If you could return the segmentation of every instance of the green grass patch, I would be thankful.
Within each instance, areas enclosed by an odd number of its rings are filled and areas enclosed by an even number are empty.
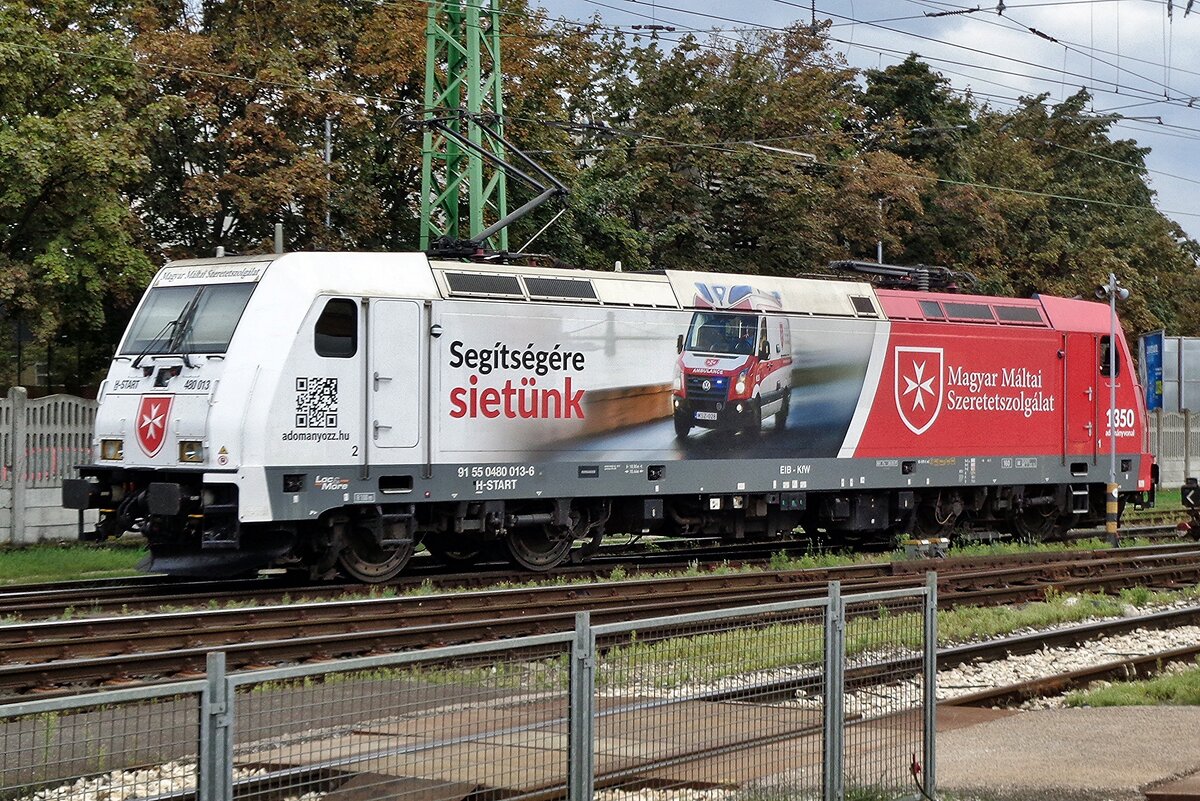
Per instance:
[[[939,643],[952,644],[999,637],[1026,628],[1043,628],[1079,623],[1090,619],[1121,616],[1129,605],[1141,607],[1162,605],[1180,601],[1193,601],[1200,598],[1200,585],[1177,591],[1157,591],[1142,587],[1125,589],[1115,596],[1092,593],[1073,595],[1049,593],[1046,600],[1017,606],[967,607],[939,611]]]
[[[1200,666],[1178,673],[1156,677],[1152,679],[1119,683],[1091,690],[1070,692],[1065,700],[1067,705],[1074,707],[1097,707],[1167,705],[1180,706],[1200,705]]]
[[[99,547],[76,544],[66,545],[44,545],[0,550],[0,585],[22,584],[66,580],[90,579],[138,575],[137,565],[148,553],[142,548],[118,547]]]

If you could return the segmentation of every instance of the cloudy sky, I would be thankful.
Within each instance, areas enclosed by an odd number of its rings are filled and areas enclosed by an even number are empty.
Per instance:
[[[1047,92],[1054,101],[1085,87],[1093,93],[1095,112],[1115,112],[1126,116],[1113,128],[1113,136],[1132,139],[1153,150],[1147,159],[1158,205],[1193,237],[1200,238],[1200,160],[1195,156],[1200,148],[1200,2],[1188,13],[1189,0],[977,0],[816,0],[816,18],[833,22],[827,34],[853,67],[878,68],[895,64],[915,51],[960,90],[968,90],[999,109],[1012,108],[1017,97]],[[740,28],[776,28],[811,19],[812,0],[539,0],[550,16],[586,20],[598,15],[604,24],[630,31],[633,25],[666,25],[677,30],[659,34],[664,41],[691,31],[735,36]],[[975,12],[947,15],[943,12],[977,8]]]

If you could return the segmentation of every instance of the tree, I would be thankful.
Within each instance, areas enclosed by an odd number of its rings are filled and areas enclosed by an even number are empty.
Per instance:
[[[135,19],[137,35],[134,44],[154,90],[155,100],[170,110],[154,132],[149,146],[154,167],[139,190],[142,212],[149,230],[176,255],[210,255],[218,245],[233,253],[270,250],[274,223],[282,223],[289,248],[352,248],[361,230],[378,225],[377,207],[364,201],[353,180],[347,193],[339,189],[347,175],[342,160],[330,167],[324,163],[326,119],[331,120],[339,140],[350,139],[367,127],[367,99],[345,89],[363,11],[357,6],[329,0],[275,0],[242,4],[207,0],[197,5],[146,1]]]
[[[911,53],[902,63],[882,70],[865,71],[866,88],[862,96],[867,128],[873,135],[877,147],[881,147],[905,158],[933,166],[942,176],[965,177],[960,147],[962,139],[973,132],[972,106],[969,101],[956,98],[950,89],[948,81]]]
[[[35,346],[45,347],[61,330],[80,343],[93,340],[115,318],[123,318],[153,273],[157,255],[131,207],[126,189],[149,168],[145,150],[145,127],[155,110],[137,102],[143,86],[128,46],[126,7],[118,3],[94,3],[77,0],[43,3],[14,0],[0,6],[0,300],[10,321],[18,318],[32,331]],[[86,347],[78,353],[80,367],[89,373],[109,354]]]
[[[978,182],[1006,189],[980,191],[1003,221],[996,240],[1003,246],[1004,259],[994,267],[1005,272],[1004,286],[1017,296],[1037,292],[1086,297],[1114,271],[1134,293],[1122,312],[1128,330],[1135,332],[1163,328],[1179,334],[1198,330],[1196,320],[1185,317],[1186,299],[1200,289],[1196,266],[1200,247],[1155,208],[1144,161],[1147,150],[1128,140],[1113,140],[1110,135],[1114,118],[1085,113],[1090,97],[1083,91],[1048,109],[1043,96],[1022,99],[1021,108],[1006,114],[987,112],[979,117],[983,131],[969,158]]]

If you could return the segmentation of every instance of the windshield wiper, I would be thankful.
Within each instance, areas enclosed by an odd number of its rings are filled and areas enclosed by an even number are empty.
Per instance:
[[[175,327],[168,345],[168,351],[173,352],[178,351],[182,357],[185,365],[190,368],[194,367],[184,349],[185,343],[191,339],[192,326],[199,304],[199,300],[204,291],[202,286],[181,311],[175,321]]]
[[[132,362],[132,367],[136,369],[140,366],[142,360],[150,353],[151,349],[165,337],[168,331],[174,328],[178,323],[178,318],[167,322],[159,332],[147,342],[146,346],[142,349]]]

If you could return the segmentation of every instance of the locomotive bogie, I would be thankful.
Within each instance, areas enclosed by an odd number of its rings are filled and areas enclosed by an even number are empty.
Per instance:
[[[534,571],[590,554],[611,534],[762,539],[805,537],[835,546],[885,544],[910,535],[942,535],[963,527],[988,526],[1034,540],[1103,518],[1109,432],[1117,435],[1120,493],[1135,502],[1153,489],[1152,458],[1145,450],[1145,411],[1125,341],[1118,339],[1118,375],[1107,376],[1108,312],[1102,304],[1046,297],[1018,300],[878,290],[865,283],[677,272],[638,275],[430,262],[420,254],[290,254],[176,263],[160,271],[133,320],[102,387],[94,442],[99,459],[63,486],[65,506],[101,510],[93,538],[138,531],[149,541],[153,569],[211,575],[282,566],[373,582],[396,576],[421,549],[451,566],[501,557]],[[1100,403],[1116,381],[1117,408]]]

